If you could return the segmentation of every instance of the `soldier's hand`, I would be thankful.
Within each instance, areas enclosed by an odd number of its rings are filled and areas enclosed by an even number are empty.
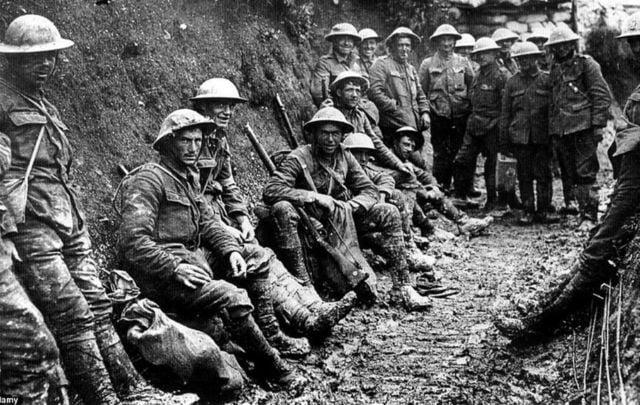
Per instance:
[[[243,242],[244,240],[241,231],[231,226],[225,225],[224,224],[225,228],[230,235],[239,242]]]
[[[327,98],[319,105],[319,109],[321,109],[327,107],[334,107],[334,104],[331,98]]]
[[[255,231],[253,226],[249,219],[246,215],[242,215],[237,217],[237,221],[238,221],[241,233],[241,237],[244,242],[248,242],[255,239]]]
[[[324,194],[318,193],[316,193],[314,202],[321,207],[330,213],[334,212],[335,206],[335,205],[334,201],[332,197]]]
[[[387,199],[387,193],[383,192],[382,192],[378,195],[380,195],[379,202],[381,203],[385,203]]]
[[[421,121],[422,129],[425,130],[429,129],[430,127],[430,117],[428,113],[424,113],[421,117]]]
[[[413,166],[409,163],[403,163],[400,167],[400,171],[406,174],[410,175],[414,173]]]
[[[182,284],[191,289],[195,289],[211,281],[212,280],[208,273],[203,269],[197,266],[186,263],[180,263],[174,271],[175,276],[178,281]]]
[[[229,262],[232,272],[230,276],[236,279],[243,279],[246,277],[247,265],[243,258],[239,252],[232,252],[229,256]]]

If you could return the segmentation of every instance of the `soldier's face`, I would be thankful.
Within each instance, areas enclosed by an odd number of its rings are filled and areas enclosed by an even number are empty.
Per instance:
[[[474,58],[478,64],[482,67],[487,66],[495,62],[497,55],[495,51],[489,51],[485,52],[482,52],[475,54]]]
[[[192,128],[179,131],[173,138],[173,146],[170,152],[176,160],[186,166],[191,166],[195,165],[197,157],[200,151],[203,136],[201,128]]]
[[[553,54],[554,58],[559,59],[563,59],[569,56],[571,52],[576,48],[574,42],[566,42],[555,45],[552,45],[550,48],[551,53]]]
[[[627,41],[633,53],[636,58],[640,57],[640,37],[632,37],[627,39]]]
[[[456,40],[455,37],[451,36],[444,36],[439,38],[438,43],[438,50],[444,53],[449,53],[453,52]]]
[[[43,52],[28,54],[21,54],[12,56],[7,59],[11,70],[18,78],[22,80],[24,85],[28,87],[42,88],[54,71],[57,59],[57,51]]]
[[[352,83],[347,83],[342,89],[338,89],[336,93],[339,99],[339,103],[350,108],[355,108],[359,103],[361,99],[362,94],[361,85]]]
[[[536,56],[533,55],[529,56],[518,57],[517,60],[521,70],[525,72],[531,72],[536,70],[537,68],[537,61],[539,57],[540,56]]]
[[[397,156],[403,160],[407,160],[412,152],[414,152],[415,146],[416,146],[415,142],[413,138],[409,136],[403,136],[395,140],[394,145],[394,150]]]
[[[459,47],[461,48],[456,48],[456,53],[457,53],[462,56],[469,58],[470,57],[470,53],[472,49],[472,47]]]
[[[355,43],[353,38],[348,36],[339,36],[334,39],[333,44],[334,44],[333,48],[336,53],[341,56],[345,57],[349,55],[353,51]]]
[[[365,149],[351,149],[351,152],[359,163],[362,165],[368,163],[370,155],[369,156],[369,151]]]
[[[412,48],[412,43],[410,38],[406,37],[400,37],[396,39],[393,48],[394,55],[399,61],[404,62],[408,61]]]
[[[315,136],[316,144],[319,153],[326,156],[330,156],[334,154],[343,138],[343,134],[341,128],[337,125],[329,123],[318,125],[315,131]]]
[[[377,47],[377,41],[374,39],[367,39],[361,42],[360,48],[361,54],[365,59],[370,60],[373,58],[375,51]]]
[[[529,39],[526,41],[534,43],[540,50],[542,50],[545,42],[546,42],[546,40],[542,38],[532,38],[534,39]]]
[[[232,118],[235,107],[235,103],[227,102],[225,101],[213,100],[203,102],[202,107],[202,113],[214,121],[218,128],[226,129],[227,128],[231,118]]]
[[[501,47],[501,52],[507,54],[509,54],[512,46],[515,42],[515,39],[510,39],[506,40],[503,40],[496,43]]]

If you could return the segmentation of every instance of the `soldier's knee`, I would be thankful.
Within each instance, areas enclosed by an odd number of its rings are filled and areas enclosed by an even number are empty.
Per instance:
[[[247,272],[250,277],[267,277],[270,270],[271,264],[276,258],[275,254],[271,249],[262,246],[256,243],[249,244],[245,244],[243,248],[242,255],[247,265]]]
[[[84,296],[94,316],[97,321],[105,320],[109,320],[112,312],[112,303],[106,292],[103,285],[98,276],[98,267],[94,260],[88,257],[84,257],[74,262],[73,260],[69,264],[69,269],[76,284]]]
[[[238,319],[249,315],[253,310],[253,306],[247,293],[246,290],[239,288],[228,282],[221,280],[214,280],[201,287],[201,292],[202,296],[199,300],[203,306],[205,311],[218,312],[223,312],[231,319]]]

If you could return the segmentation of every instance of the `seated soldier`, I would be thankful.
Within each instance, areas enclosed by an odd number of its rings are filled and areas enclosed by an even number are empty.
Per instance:
[[[332,225],[339,214],[345,223],[355,224],[357,235],[351,234],[351,228],[346,232],[340,229],[334,230],[343,239],[361,239],[372,233],[379,233],[378,243],[370,247],[385,259],[389,267],[393,283],[392,297],[394,301],[402,303],[409,310],[425,309],[430,306],[428,299],[419,295],[411,286],[399,212],[395,206],[378,202],[378,192],[353,156],[345,151],[341,144],[344,134],[353,130],[353,126],[347,121],[342,113],[333,107],[325,107],[317,112],[303,128],[311,134],[312,143],[297,148],[285,158],[269,181],[263,193],[264,201],[272,206],[271,212],[278,226],[276,238],[282,240],[286,246],[302,249],[298,228],[299,215],[293,206],[307,206],[310,214],[318,220],[327,228]],[[304,269],[304,262],[296,267]]]
[[[431,175],[426,171],[414,166],[411,174],[398,171],[390,171],[396,182],[396,187],[402,191],[415,209],[422,210],[425,214],[432,207],[436,209],[457,224],[459,230],[461,234],[477,235],[489,227],[494,218],[488,216],[483,219],[471,218],[454,206],[452,202],[440,191]],[[409,163],[409,156],[415,151],[420,149],[424,138],[418,131],[411,127],[402,127],[395,131],[392,151],[404,162]]]
[[[236,104],[247,102],[245,98],[240,97],[237,89],[231,81],[223,78],[213,78],[202,83],[192,101],[194,110],[211,119],[216,125],[214,132],[203,140],[203,146],[198,163],[200,170],[200,183],[203,188],[204,196],[211,207],[216,219],[221,221],[242,246],[242,255],[249,264],[254,257],[258,262],[270,263],[272,272],[278,272],[273,277],[269,277],[270,294],[277,313],[306,336],[317,336],[319,330],[326,332],[351,311],[355,303],[355,294],[350,294],[337,303],[324,303],[313,288],[303,286],[307,280],[301,280],[302,284],[289,274],[271,250],[260,245],[256,239],[254,228],[249,218],[249,212],[245,199],[232,174],[231,154],[226,133],[234,112]],[[281,339],[286,335],[277,335],[276,323],[271,325],[275,326],[269,331],[263,330],[268,340],[280,350],[285,349],[271,338],[272,334]],[[285,255],[298,253],[285,251]]]
[[[431,271],[436,260],[434,257],[424,254],[416,245],[414,233],[411,228],[412,224],[412,217],[413,213],[410,209],[412,208],[401,191],[395,188],[395,179],[389,174],[389,170],[375,165],[371,160],[370,154],[375,152],[375,147],[371,139],[366,134],[355,132],[348,135],[343,142],[343,146],[352,153],[370,179],[378,189],[380,202],[394,204],[398,209],[400,214],[405,243],[410,254],[406,257],[413,272]]]
[[[155,301],[162,307],[201,317],[221,316],[235,341],[278,383],[287,386],[296,381],[293,371],[266,339],[251,314],[254,308],[245,291],[222,279],[229,278],[247,286],[253,294],[258,319],[262,318],[263,329],[268,330],[268,323],[274,323],[272,302],[264,292],[269,269],[269,258],[249,257],[247,262],[243,259],[241,246],[214,217],[211,208],[200,193],[196,163],[204,133],[213,129],[216,125],[193,110],[176,110],[165,118],[153,146],[160,154],[160,162],[147,164],[133,171],[123,182],[119,249],[125,266],[146,296]]]

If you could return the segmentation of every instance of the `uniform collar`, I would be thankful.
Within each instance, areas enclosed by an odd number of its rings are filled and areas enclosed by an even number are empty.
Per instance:
[[[165,155],[161,155],[160,162],[162,165],[166,167],[174,174],[179,178],[187,183],[191,183],[197,175],[197,168],[186,167],[174,159],[170,157]]]

